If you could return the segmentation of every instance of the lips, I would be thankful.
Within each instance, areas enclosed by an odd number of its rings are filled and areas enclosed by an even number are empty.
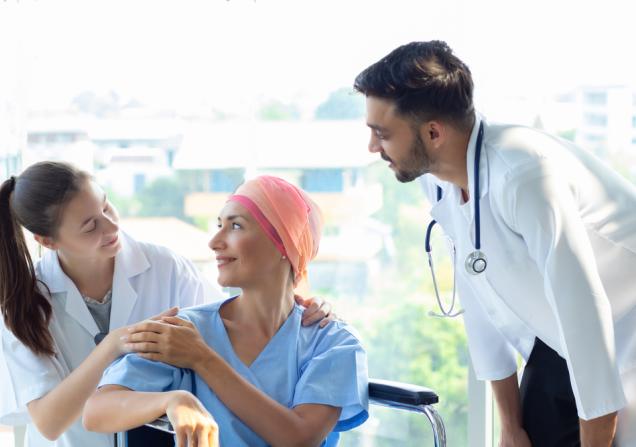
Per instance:
[[[116,234],[112,239],[103,245],[103,247],[106,247],[114,245],[118,240],[118,235]]]
[[[217,267],[220,268],[225,266],[235,261],[236,259],[237,258],[227,257],[218,257],[216,258],[217,262]]]

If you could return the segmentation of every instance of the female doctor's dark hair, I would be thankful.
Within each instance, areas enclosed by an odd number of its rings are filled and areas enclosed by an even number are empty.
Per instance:
[[[430,41],[428,42],[414,42],[398,47],[389,54],[360,73],[354,81],[354,89],[366,95],[387,99],[394,102],[398,113],[412,119],[417,123],[438,119],[444,119],[454,123],[462,128],[471,128],[474,118],[473,93],[473,83],[470,70],[452,51],[444,41]]]
[[[33,264],[21,226],[23,226],[33,234],[45,237],[56,237],[64,205],[68,203],[80,189],[83,182],[90,178],[89,174],[78,169],[69,164],[58,162],[40,162],[29,167],[17,177],[12,177],[4,181],[0,187],[0,310],[6,326],[12,331],[19,340],[37,354],[54,355],[53,340],[47,327],[52,313],[51,303],[40,291]]]

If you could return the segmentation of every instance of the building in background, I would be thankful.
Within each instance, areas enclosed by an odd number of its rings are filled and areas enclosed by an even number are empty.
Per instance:
[[[26,147],[23,153],[23,163],[25,167],[43,160],[67,161],[90,173],[94,172],[95,159],[97,147],[90,141],[87,128],[89,124],[89,117],[81,116],[65,113],[46,113],[28,117],[26,123]]]
[[[627,86],[612,86],[591,86],[581,87],[576,90],[574,100],[577,106],[579,123],[577,127],[576,142],[582,146],[604,156],[609,156],[624,153],[636,152],[636,90]]]
[[[2,66],[12,68],[0,70],[0,181],[4,181],[9,176],[19,173],[22,167],[22,154],[26,144],[25,121],[26,114],[24,97],[26,93],[25,83],[25,69],[23,61],[23,56],[20,51],[20,45],[8,45],[6,41],[0,44]]]

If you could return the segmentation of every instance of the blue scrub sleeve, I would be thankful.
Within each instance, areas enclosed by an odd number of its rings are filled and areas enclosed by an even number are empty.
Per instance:
[[[301,368],[300,378],[296,385],[292,404],[292,408],[302,404],[322,404],[342,408],[341,414],[334,431],[346,431],[361,425],[368,417],[368,375],[366,354],[359,341],[343,323],[333,322],[322,330],[321,338],[312,356]]]
[[[119,385],[135,391],[152,392],[158,392],[169,391],[179,389],[190,389],[187,385],[191,382],[192,376],[191,371],[177,368],[167,364],[144,359],[135,354],[127,354],[114,362],[106,369],[98,386],[101,387],[107,385]]]

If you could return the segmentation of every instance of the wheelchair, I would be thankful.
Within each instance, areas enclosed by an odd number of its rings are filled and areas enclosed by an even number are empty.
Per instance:
[[[369,400],[370,404],[382,406],[423,414],[431,425],[435,447],[446,447],[446,435],[443,420],[433,406],[439,401],[437,394],[428,388],[416,385],[377,379],[369,379]],[[163,447],[174,447],[173,429],[168,419],[164,416],[152,422],[126,432],[122,432],[115,435],[116,447],[144,447],[148,446]]]

